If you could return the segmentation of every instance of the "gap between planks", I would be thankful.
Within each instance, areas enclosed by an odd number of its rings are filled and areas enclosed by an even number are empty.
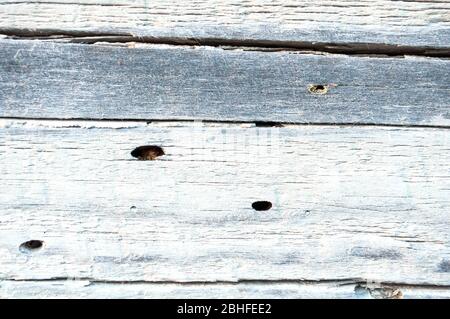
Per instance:
[[[62,32],[55,30],[36,30],[14,29],[4,29],[0,28],[0,34],[9,39],[22,40],[34,40],[51,41],[63,43],[71,43],[94,44],[107,43],[114,45],[132,43],[157,44],[162,44],[184,46],[199,46],[222,47],[225,49],[243,49],[251,51],[275,52],[282,51],[304,51],[308,52],[340,54],[363,56],[374,56],[379,57],[386,56],[390,57],[407,56],[405,55],[431,57],[450,58],[450,47],[440,47],[401,45],[378,43],[348,42],[346,43],[306,41],[292,41],[239,39],[215,38],[164,37],[139,36],[118,34],[104,34],[96,32],[68,31]]]
[[[138,297],[151,298],[184,298],[187,294],[192,298],[318,298],[354,298],[359,299],[386,298],[388,294],[382,292],[401,292],[403,298],[450,298],[450,289],[443,287],[420,287],[384,285],[372,283],[351,284],[343,285],[331,282],[323,283],[281,283],[277,282],[267,283],[202,283],[198,284],[184,283],[127,283],[110,283],[75,280],[70,279],[64,279],[52,281],[22,281],[0,280],[0,297],[7,298],[13,298],[17,296],[24,298],[74,297],[79,298],[134,298]]]
[[[374,281],[369,279],[359,278],[319,279],[310,280],[306,279],[243,279],[233,280],[195,281],[160,280],[153,281],[151,280],[112,280],[98,279],[90,277],[53,277],[51,278],[37,278],[31,279],[17,278],[13,279],[7,278],[0,278],[0,282],[4,281],[19,282],[53,282],[70,281],[74,282],[79,281],[86,281],[92,284],[119,284],[117,285],[128,284],[133,285],[137,284],[160,285],[170,284],[187,286],[192,285],[203,285],[207,286],[228,285],[235,285],[256,284],[261,285],[284,284],[312,285],[331,284],[338,286],[358,285],[365,286],[376,285],[382,287],[392,287],[418,289],[449,289],[450,293],[450,284],[430,284],[424,283],[420,284],[416,284],[401,282],[392,282]]]
[[[170,119],[112,119],[92,118],[88,119],[84,118],[58,118],[16,117],[0,117],[0,128],[18,125],[33,126],[33,125],[49,127],[70,128],[130,128],[150,126],[158,126],[177,127],[182,126],[187,127],[210,126],[212,127],[221,126],[249,128],[267,127],[280,128],[312,126],[357,127],[376,127],[409,128],[413,129],[416,128],[445,129],[450,129],[450,126],[446,125],[420,124],[388,124],[382,123],[378,124],[374,123],[333,123],[329,122],[315,123],[290,122],[274,121],[246,121],[218,120]]]

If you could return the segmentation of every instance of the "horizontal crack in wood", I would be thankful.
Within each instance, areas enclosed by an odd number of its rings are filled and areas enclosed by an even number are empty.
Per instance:
[[[296,126],[328,126],[351,127],[363,127],[367,126],[372,127],[388,127],[411,128],[427,128],[450,129],[450,126],[444,125],[422,124],[397,124],[354,122],[341,122],[337,123],[331,122],[317,122],[313,123],[305,122],[266,121],[244,121],[222,120],[211,120],[185,119],[181,118],[175,119],[138,119],[132,118],[120,119],[88,118],[60,118],[44,117],[40,118],[34,117],[9,117],[5,116],[0,118],[0,121],[4,120],[13,121],[47,121],[51,122],[55,121],[68,122],[67,127],[74,127],[72,122],[85,122],[120,123],[131,122],[152,124],[163,123],[182,123],[198,125],[201,123],[208,124],[228,124],[232,125],[255,124],[255,127],[262,128],[282,128],[289,125]]]
[[[97,279],[89,277],[52,277],[50,278],[27,279],[15,278],[0,278],[0,282],[38,282],[85,281],[89,281],[90,284],[116,284],[120,285],[125,284],[142,284],[161,285],[172,284],[189,286],[190,285],[234,285],[257,284],[263,285],[282,284],[297,284],[301,285],[328,284],[335,284],[338,286],[359,285],[364,287],[375,284],[381,287],[388,287],[418,289],[450,289],[450,284],[448,285],[422,283],[386,282],[368,280],[360,278],[321,279],[313,280],[315,279],[248,279],[228,280],[206,281],[197,280],[191,281],[161,280],[113,280]]]
[[[64,43],[73,43],[94,44],[99,42],[116,43],[124,43],[133,42],[153,44],[183,45],[196,46],[228,47],[233,48],[253,48],[253,50],[266,51],[305,51],[320,52],[351,55],[380,56],[403,56],[407,55],[448,58],[450,57],[450,48],[446,47],[410,46],[382,43],[340,43],[322,42],[294,41],[242,39],[216,38],[161,37],[140,36],[136,36],[124,33],[109,33],[85,31],[66,31],[46,29],[35,30],[12,28],[0,28],[0,33],[13,39],[31,39],[61,41]]]

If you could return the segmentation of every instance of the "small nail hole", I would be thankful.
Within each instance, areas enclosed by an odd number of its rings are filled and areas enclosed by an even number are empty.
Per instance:
[[[140,146],[134,149],[131,153],[132,156],[139,159],[140,160],[154,160],[158,157],[164,155],[165,155],[164,151],[161,147],[152,145],[147,145],[143,146]]]
[[[36,250],[42,247],[43,245],[43,241],[39,240],[30,240],[25,242],[20,245],[20,249],[29,251],[30,250]]]
[[[257,201],[253,203],[252,204],[252,208],[257,211],[265,211],[271,209],[272,205],[272,203],[268,201]]]
[[[328,90],[328,86],[326,85],[309,85],[308,87],[308,91],[313,94],[326,94]]]

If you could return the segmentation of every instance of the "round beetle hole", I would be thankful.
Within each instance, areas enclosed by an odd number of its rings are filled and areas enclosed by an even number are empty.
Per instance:
[[[25,242],[20,245],[20,249],[25,250],[35,250],[41,248],[43,245],[43,241],[39,240],[30,240]]]
[[[323,94],[327,93],[328,89],[328,86],[326,85],[309,85],[308,87],[308,91],[313,94]]]
[[[257,211],[264,211],[268,210],[272,207],[272,203],[268,201],[257,201],[253,203],[252,204],[252,208]]]
[[[140,160],[154,160],[158,157],[164,155],[165,155],[164,151],[161,147],[152,145],[146,145],[144,146],[140,146],[134,149],[131,153],[132,156]]]

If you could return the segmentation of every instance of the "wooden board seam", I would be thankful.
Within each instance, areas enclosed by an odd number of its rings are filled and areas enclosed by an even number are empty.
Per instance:
[[[214,38],[161,37],[135,36],[130,34],[74,31],[42,30],[14,29],[4,28],[0,28],[0,34],[8,38],[18,40],[23,39],[27,40],[34,39],[67,43],[95,44],[100,42],[113,44],[130,43],[163,44],[171,45],[194,46],[226,47],[231,48],[244,48],[255,51],[299,51],[320,52],[336,54],[375,56],[415,56],[435,57],[446,58],[450,58],[450,47],[411,46],[380,43],[348,42],[328,42],[294,41],[266,40]]]
[[[38,122],[49,127],[83,127],[83,124],[93,123],[86,126],[95,126],[96,122],[101,123],[101,127],[108,127],[108,123],[111,123],[111,128],[115,127],[117,123],[122,123],[125,125],[163,125],[174,125],[193,126],[222,124],[236,126],[255,127],[276,127],[281,128],[294,126],[298,127],[313,126],[348,127],[364,127],[421,128],[446,129],[450,129],[450,125],[426,124],[400,124],[378,123],[354,123],[350,122],[346,123],[320,122],[309,123],[280,121],[261,121],[257,120],[253,121],[216,120],[182,119],[160,119],[156,118],[140,119],[129,118],[125,119],[82,118],[58,118],[44,117],[40,118],[36,117],[16,117],[0,116],[0,128],[3,125],[9,125],[17,121],[25,121]]]
[[[36,278],[32,279],[10,278],[0,278],[0,282],[4,281],[17,282],[49,282],[70,281],[74,282],[87,281],[91,284],[115,284],[119,285],[128,284],[137,284],[160,285],[172,284],[189,286],[194,285],[204,286],[205,285],[211,286],[228,285],[265,284],[290,284],[309,285],[332,284],[339,286],[357,285],[364,286],[370,286],[375,285],[380,286],[399,287],[404,287],[420,289],[450,289],[450,285],[440,284],[417,283],[395,282],[387,281],[389,282],[359,278],[351,278],[329,279],[318,280],[298,279],[243,279],[233,280],[197,281],[158,280],[113,280],[97,279],[89,277],[53,277],[51,278]]]

